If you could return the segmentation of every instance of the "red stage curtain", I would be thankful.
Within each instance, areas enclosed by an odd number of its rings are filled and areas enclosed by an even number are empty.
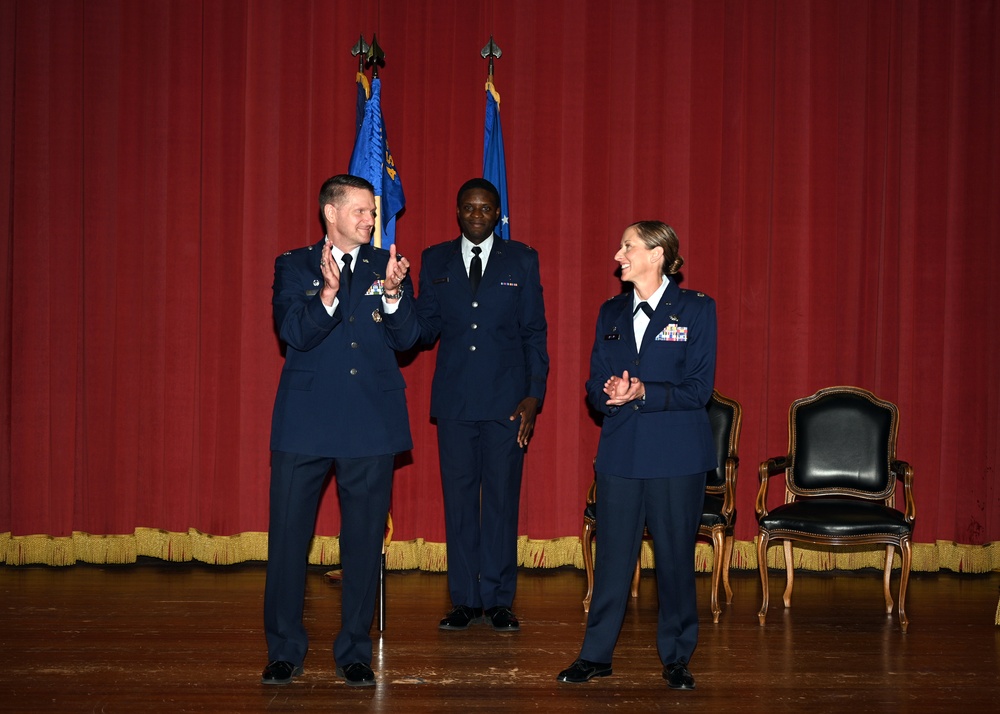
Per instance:
[[[757,462],[785,451],[789,402],[835,383],[862,385],[901,407],[899,454],[916,469],[917,542],[951,541],[974,546],[1000,541],[996,469],[1000,428],[998,300],[991,282],[1000,223],[1000,4],[992,0],[618,0],[474,2],[312,2],[305,0],[0,0],[0,276],[0,370],[0,535],[132,534],[138,528],[228,536],[266,531],[270,407],[282,362],[268,303],[275,255],[321,238],[315,196],[324,178],[346,169],[353,142],[356,60],[349,51],[361,33],[384,46],[383,111],[407,198],[397,240],[418,271],[420,250],[458,234],[453,209],[456,187],[481,170],[486,67],[478,52],[492,34],[505,53],[495,64],[507,154],[513,236],[536,247],[541,257],[552,364],[548,396],[526,461],[520,532],[535,541],[578,535],[598,434],[582,392],[598,306],[621,289],[612,259],[625,226],[636,219],[663,218],[678,230],[686,263],[682,284],[717,298],[720,324],[717,388],[745,406],[737,538],[752,540]],[[428,417],[433,352],[404,357],[415,446],[397,472],[393,509],[396,540],[444,541],[435,434]],[[319,516],[318,533],[334,536],[340,530],[332,488]]]

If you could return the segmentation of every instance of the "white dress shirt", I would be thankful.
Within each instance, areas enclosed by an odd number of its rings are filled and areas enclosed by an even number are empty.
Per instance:
[[[462,241],[462,256],[467,275],[469,274],[471,262],[474,256],[472,250],[475,245],[467,238],[463,234]],[[495,237],[495,233],[491,235],[478,245],[482,250],[480,257],[482,264],[483,275],[485,273],[486,267]]]
[[[655,311],[662,297],[669,282],[669,278],[664,275],[658,288],[647,300],[643,301],[639,296],[637,292],[633,290],[633,321],[636,345],[637,350],[640,349],[644,334],[650,321],[648,316],[641,310],[636,311],[641,302],[646,302]]]
[[[343,270],[343,258],[346,253],[330,242],[331,254],[336,261],[341,270]],[[360,251],[360,245],[349,252],[352,257],[351,265],[352,275],[357,272],[357,262]],[[388,303],[383,296],[382,304],[383,310],[386,314],[393,314],[398,308],[398,301],[392,303]],[[323,305],[330,316],[332,317],[339,303],[339,297],[335,297],[333,304],[331,306]]]

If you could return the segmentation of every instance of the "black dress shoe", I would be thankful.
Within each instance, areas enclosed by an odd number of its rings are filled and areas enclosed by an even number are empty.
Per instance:
[[[284,661],[271,661],[264,669],[261,678],[261,684],[278,685],[285,685],[291,683],[293,678],[303,674],[303,670],[302,666],[297,666],[290,662]]]
[[[336,669],[336,675],[342,677],[348,686],[364,687],[365,686],[375,686],[376,682],[372,669],[364,663],[357,662],[348,665],[342,668],[338,666]]]
[[[490,608],[486,612],[486,617],[488,617],[492,625],[493,630],[501,632],[515,632],[520,630],[519,622],[510,608],[499,606]]]
[[[586,682],[595,677],[604,677],[612,675],[611,663],[603,663],[593,662],[582,659],[577,659],[569,668],[560,672],[557,678],[558,681],[570,683],[581,683]]]
[[[461,605],[456,607],[445,616],[439,623],[439,629],[446,630],[466,630],[470,624],[478,623],[483,621],[483,610],[480,608],[473,608]]]
[[[691,690],[695,689],[695,681],[685,663],[681,661],[664,666],[663,677],[667,681],[669,688],[680,690]]]

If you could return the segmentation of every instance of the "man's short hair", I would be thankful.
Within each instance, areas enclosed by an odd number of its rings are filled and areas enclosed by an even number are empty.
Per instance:
[[[319,204],[321,212],[326,204],[340,205],[348,189],[361,189],[369,191],[374,195],[374,187],[370,182],[363,178],[348,174],[340,174],[327,179],[323,184],[319,193]]]
[[[460,208],[463,194],[468,191],[474,189],[481,189],[491,194],[497,207],[500,207],[500,196],[496,187],[489,181],[483,178],[474,178],[465,182],[458,191],[457,198],[457,204]]]

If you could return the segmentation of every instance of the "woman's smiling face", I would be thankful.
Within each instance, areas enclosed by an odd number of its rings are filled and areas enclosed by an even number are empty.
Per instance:
[[[662,271],[660,264],[663,258],[663,249],[658,247],[650,250],[639,236],[634,227],[629,227],[623,234],[620,248],[613,258],[621,265],[621,280],[635,284],[652,278],[658,281]]]

